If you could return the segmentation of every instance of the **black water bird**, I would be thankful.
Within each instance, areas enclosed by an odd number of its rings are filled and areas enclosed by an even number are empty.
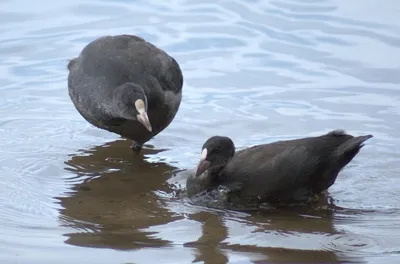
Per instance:
[[[230,138],[221,136],[214,136],[208,139],[202,147],[201,158],[194,174],[190,174],[187,180],[187,192],[190,197],[206,192],[216,190],[220,185],[228,189],[228,200],[233,203],[247,204],[264,203],[275,204],[304,202],[309,198],[319,194],[333,185],[339,173],[359,152],[365,141],[373,136],[367,135],[355,137],[346,133],[342,130],[335,130],[321,136],[279,141],[267,144],[258,145],[235,152],[235,146]]]
[[[173,120],[179,108],[182,96],[183,76],[179,65],[175,59],[154,45],[137,36],[131,35],[118,35],[114,36],[104,36],[94,40],[84,47],[79,56],[71,60],[68,64],[68,88],[70,97],[76,109],[88,122],[97,127],[120,135],[133,141],[132,148],[138,151],[142,150],[142,145],[167,127]]]

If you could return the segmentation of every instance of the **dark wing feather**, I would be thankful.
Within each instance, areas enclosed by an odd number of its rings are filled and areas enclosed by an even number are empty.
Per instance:
[[[80,57],[81,67],[86,74],[94,78],[98,77],[107,76],[108,87],[116,87],[127,82],[132,82],[141,85],[146,85],[149,81],[145,76],[153,77],[157,80],[160,80],[160,85],[163,90],[170,90],[176,93],[181,91],[183,83],[183,77],[178,63],[170,56],[162,50],[150,43],[137,36],[123,35],[117,36],[108,36],[102,37],[88,44],[82,51]]]
[[[325,190],[333,184],[339,172],[358,152],[364,141],[371,137],[370,135],[356,138],[341,131],[333,131],[322,136],[282,141],[278,141],[273,143],[260,145],[239,151],[223,170],[219,176],[218,181],[222,184],[235,191],[242,201],[254,200],[254,199],[271,201],[302,200],[308,196]]]
[[[287,146],[278,143],[275,148],[271,149],[265,146],[263,148],[257,147],[242,152],[229,163],[222,172],[219,179],[224,185],[231,189],[236,186],[235,190],[242,201],[261,200],[266,200],[270,201],[291,199],[292,196],[302,196],[307,195],[309,190],[308,184],[314,173],[317,171],[321,161],[318,156],[310,154],[306,147],[301,145]]]

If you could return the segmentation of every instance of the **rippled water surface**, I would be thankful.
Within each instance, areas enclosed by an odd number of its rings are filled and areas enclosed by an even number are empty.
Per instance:
[[[400,263],[400,150],[400,2],[393,0],[275,0],[191,1],[187,0],[151,1],[92,1],[2,0],[0,7],[0,263],[187,263],[221,263],[326,262]],[[371,133],[375,136],[338,178],[319,208],[299,208],[255,213],[213,210],[191,205],[175,196],[173,186],[185,182],[181,177],[171,177],[171,171],[193,168],[198,160],[201,146],[207,137],[217,134],[231,136],[238,148],[281,139],[317,135],[335,128],[343,128],[355,135]],[[183,102],[175,119],[169,127],[149,142],[155,148],[146,150],[143,156],[133,155],[129,148],[130,143],[115,135],[89,125],[76,111],[68,96],[66,63],[90,41],[102,35],[121,33],[137,34],[167,51],[180,63],[185,78]]]

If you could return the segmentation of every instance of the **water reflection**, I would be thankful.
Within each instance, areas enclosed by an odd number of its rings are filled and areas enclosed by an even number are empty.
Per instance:
[[[166,209],[161,196],[170,196],[170,190],[165,183],[166,178],[175,168],[161,162],[149,163],[142,154],[132,153],[126,141],[118,140],[72,156],[66,163],[68,167],[66,169],[77,174],[73,181],[80,181],[72,189],[68,197],[59,198],[62,206],[61,215],[61,220],[64,226],[73,227],[78,232],[67,234],[66,243],[74,245],[92,247],[108,247],[116,249],[130,249],[151,246],[161,247],[167,245],[168,241],[151,237],[151,232],[142,231],[151,226],[164,224],[183,218],[179,215],[174,215]],[[154,154],[160,151],[146,149],[144,155]]]
[[[0,263],[80,263],[89,256],[92,263],[158,263],[161,258],[169,263],[189,263],[196,259],[209,263],[259,263],[284,261],[297,262],[342,262],[350,256],[356,256],[353,260],[387,264],[398,263],[400,249],[399,142],[400,118],[399,67],[400,27],[397,2],[389,0],[382,6],[378,0],[350,1],[337,0],[197,1],[182,0],[160,1],[95,0],[91,1],[37,1],[29,6],[26,0],[1,1],[0,94],[0,162]],[[368,132],[376,137],[329,191],[336,204],[349,209],[329,208],[288,210],[257,213],[244,213],[210,210],[203,207],[188,205],[182,200],[173,198],[172,190],[164,183],[172,167],[162,162],[149,162],[160,156],[180,162],[178,168],[193,168],[198,160],[199,150],[205,139],[215,134],[229,135],[241,147],[294,137],[315,135],[332,128],[343,128],[357,134]],[[116,136],[88,126],[72,106],[66,88],[66,62],[81,51],[82,47],[95,37],[134,32],[174,55],[182,66],[186,81],[184,99],[176,121],[150,143],[170,149],[159,154],[146,153],[147,158],[133,156],[129,151],[129,143],[119,140],[93,149],[75,151],[88,145],[113,140]],[[60,197],[61,206],[53,204],[53,197]],[[356,212],[367,207],[370,211]]]
[[[161,161],[150,163],[149,158],[160,151],[147,149],[144,155],[132,153],[127,141],[119,140],[87,150],[83,150],[71,156],[65,169],[73,173],[70,182],[72,186],[66,197],[58,197],[62,207],[59,219],[62,225],[72,231],[65,234],[67,244],[83,247],[108,248],[119,250],[134,250],[146,248],[184,247],[192,250],[193,262],[216,263],[240,262],[244,259],[253,263],[279,262],[296,260],[300,262],[335,262],[361,260],[348,257],[340,248],[333,248],[332,243],[339,238],[341,242],[347,240],[347,235],[337,230],[334,224],[336,211],[341,209],[332,205],[328,195],[313,207],[300,207],[269,210],[254,212],[240,212],[213,209],[187,204],[181,199],[177,199],[168,182],[170,174],[178,169]]]
[[[326,250],[331,241],[340,238],[346,239],[346,235],[336,229],[334,223],[336,210],[342,210],[329,203],[330,197],[324,197],[319,204],[312,207],[290,208],[259,211],[254,211],[250,214],[235,216],[227,215],[227,211],[213,214],[202,212],[191,214],[188,218],[202,223],[202,235],[197,241],[186,243],[186,247],[197,248],[196,261],[203,261],[207,263],[227,263],[228,256],[245,255],[252,260],[252,263],[272,263],[294,261],[308,263],[320,262],[329,263],[346,261],[347,263],[354,262],[360,263],[361,259],[347,254],[339,249],[333,250]]]

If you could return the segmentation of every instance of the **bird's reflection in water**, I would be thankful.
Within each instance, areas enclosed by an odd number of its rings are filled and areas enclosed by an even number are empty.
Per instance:
[[[78,232],[68,234],[66,243],[80,246],[99,247],[105,247],[117,249],[130,249],[151,246],[161,247],[168,244],[168,241],[152,238],[151,234],[143,230],[150,226],[166,224],[183,217],[170,213],[164,206],[163,197],[173,196],[165,182],[171,171],[176,168],[161,162],[148,162],[142,154],[133,153],[129,147],[129,143],[123,140],[118,140],[74,155],[66,162],[68,171],[73,172],[74,176],[70,180],[77,182],[73,187],[68,197],[58,197],[63,208],[60,213],[63,225],[73,227]],[[144,149],[144,155],[155,154],[160,152],[156,150]]]
[[[280,262],[303,263],[361,263],[361,258],[352,256],[347,252],[340,252],[340,249],[334,250],[330,249],[326,246],[333,240],[344,235],[334,227],[335,211],[341,209],[331,205],[328,197],[322,196],[320,201],[309,208],[305,207],[291,207],[253,211],[249,211],[241,215],[232,214],[221,211],[217,213],[201,212],[189,214],[189,218],[202,223],[202,235],[198,240],[185,244],[185,247],[196,248],[196,261],[207,263],[228,263],[229,256],[239,256],[244,255],[254,263],[276,263]]]
[[[58,198],[63,209],[60,210],[60,222],[74,231],[65,234],[67,244],[86,247],[109,248],[120,250],[132,250],[145,248],[182,247],[194,252],[193,262],[216,263],[235,263],[235,260],[245,259],[254,263],[297,262],[341,263],[352,260],[337,250],[326,247],[335,236],[341,233],[334,228],[335,210],[325,199],[317,209],[305,207],[259,211],[235,212],[227,210],[217,210],[188,204],[177,198],[167,182],[171,174],[176,168],[163,162],[149,162],[146,157],[159,153],[159,150],[144,149],[145,155],[132,153],[127,142],[122,139],[92,149],[81,151],[71,156],[66,163],[66,170],[73,174],[70,178],[71,190],[66,196]],[[163,233],[174,221],[184,233],[189,233],[193,230],[191,223],[197,223],[200,235],[193,236],[187,235],[183,238],[176,235],[164,237]],[[177,255],[177,262],[182,259]]]

